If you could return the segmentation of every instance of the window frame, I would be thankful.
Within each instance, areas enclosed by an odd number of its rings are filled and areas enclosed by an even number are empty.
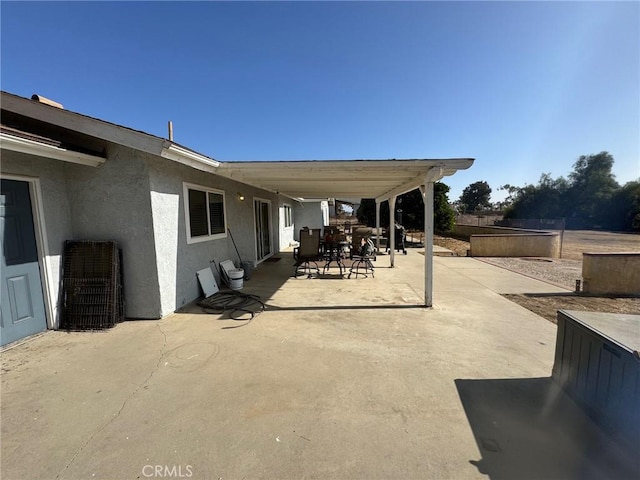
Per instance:
[[[220,239],[227,238],[227,225],[226,198],[225,191],[218,189],[201,185],[183,182],[183,194],[185,219],[186,235],[187,244],[191,244]],[[191,221],[189,199],[189,191],[191,190],[206,193],[206,212],[208,235],[191,236]],[[220,233],[211,234],[211,225],[209,205],[210,205],[209,194],[222,195],[222,211],[224,223],[224,232]]]
[[[283,225],[285,229],[292,229],[294,225],[293,218],[293,209],[291,205],[289,204],[284,203],[283,205],[282,203],[283,211],[283,215],[284,225]],[[287,210],[289,213],[288,217],[287,215]],[[287,220],[289,220],[289,223],[287,223]]]

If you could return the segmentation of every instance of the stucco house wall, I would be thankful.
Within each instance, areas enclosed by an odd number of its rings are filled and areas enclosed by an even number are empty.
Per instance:
[[[151,155],[122,146],[109,145],[106,162],[99,168],[77,168],[71,165],[67,170],[67,184],[75,240],[115,240],[123,253],[122,266],[124,281],[125,315],[129,318],[151,319],[160,317],[161,310],[153,229],[149,188],[148,170],[144,160]]]
[[[324,201],[317,202],[294,202],[294,208],[295,228],[293,234],[295,240],[299,242],[299,230],[306,226],[312,229],[322,229],[328,220],[328,202]]]
[[[254,196],[272,201],[272,242],[275,254],[278,250],[278,232],[277,199],[275,194],[241,184],[220,176],[193,169],[162,158],[149,156],[145,161],[149,174],[150,198],[152,214],[154,248],[157,255],[157,273],[161,303],[161,315],[166,315],[199,297],[201,293],[196,274],[198,270],[212,266],[216,280],[221,282],[217,271],[220,262],[229,259],[238,265],[240,260],[233,244],[234,240],[242,260],[256,263],[256,247],[253,204]],[[224,238],[188,244],[185,217],[184,182],[224,191],[226,220],[229,234]],[[244,200],[239,199],[239,192],[244,196]]]

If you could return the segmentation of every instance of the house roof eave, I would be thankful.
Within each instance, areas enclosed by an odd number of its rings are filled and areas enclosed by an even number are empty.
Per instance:
[[[92,137],[98,138],[114,144],[122,145],[137,150],[178,162],[203,171],[214,172],[219,165],[218,161],[176,143],[160,137],[68,110],[63,109],[2,91],[1,96],[1,102],[2,110],[26,117],[31,118]]]
[[[101,166],[107,159],[94,155],[87,154],[72,150],[66,149],[48,142],[11,134],[4,132],[0,132],[0,149],[33,155],[87,166],[96,167]]]

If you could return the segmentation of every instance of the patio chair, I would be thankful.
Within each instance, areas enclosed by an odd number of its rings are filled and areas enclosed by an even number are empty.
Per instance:
[[[359,274],[367,278],[370,273],[373,279],[374,275],[374,268],[372,261],[376,261],[376,250],[372,240],[368,237],[363,237],[361,240],[361,246],[360,251],[356,254],[352,254],[353,263],[347,278],[350,278],[353,273],[357,279]]]
[[[319,268],[316,262],[322,259],[322,253],[320,247],[320,229],[312,230],[301,230],[299,236],[300,246],[294,249],[295,269],[294,277],[301,275],[307,275],[310,279],[314,270],[319,275]]]
[[[325,227],[324,225],[324,233],[326,237],[328,235],[332,237],[341,233],[339,227],[335,226],[326,225]]]
[[[349,247],[349,258],[352,259],[355,257],[360,255],[362,246],[362,239],[366,240],[372,235],[373,229],[369,227],[359,227],[354,229],[351,236],[351,243]]]

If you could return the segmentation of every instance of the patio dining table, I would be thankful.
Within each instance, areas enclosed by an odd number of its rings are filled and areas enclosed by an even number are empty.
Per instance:
[[[321,240],[321,245],[324,257],[326,261],[325,265],[323,269],[323,275],[330,268],[332,263],[335,262],[339,269],[341,275],[343,275],[343,269],[347,269],[342,260],[345,259],[344,250],[349,244],[349,242],[345,240]]]

